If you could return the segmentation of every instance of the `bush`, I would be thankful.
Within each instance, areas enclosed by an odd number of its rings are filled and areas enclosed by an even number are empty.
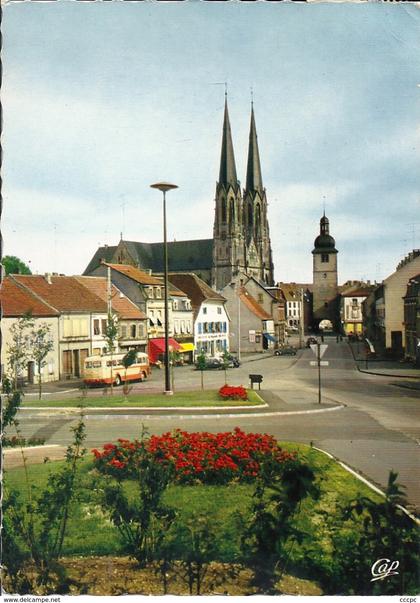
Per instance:
[[[210,484],[226,484],[233,480],[241,482],[252,482],[259,474],[262,464],[279,467],[286,461],[295,458],[293,454],[283,451],[272,436],[266,434],[246,433],[236,427],[233,432],[225,432],[214,434],[206,432],[189,432],[178,430],[166,433],[161,436],[151,436],[146,445],[156,462],[166,466],[171,470],[174,481],[185,484],[203,483]],[[113,475],[118,479],[133,478],[137,475],[136,454],[142,444],[137,440],[132,442],[120,438],[117,444],[104,444],[103,451],[93,450],[96,467],[103,473]]]
[[[222,399],[239,400],[244,400],[244,401],[248,400],[247,390],[242,386],[233,386],[225,385],[219,389],[219,395]]]

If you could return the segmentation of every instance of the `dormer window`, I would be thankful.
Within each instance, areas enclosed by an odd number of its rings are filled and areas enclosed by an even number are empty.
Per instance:
[[[148,287],[147,291],[148,297],[152,299],[154,298],[153,289],[152,287]]]
[[[177,300],[173,300],[173,309],[174,311],[178,310],[178,302]]]
[[[155,290],[155,295],[156,299],[160,299],[161,297],[161,289],[160,287],[156,287]]]

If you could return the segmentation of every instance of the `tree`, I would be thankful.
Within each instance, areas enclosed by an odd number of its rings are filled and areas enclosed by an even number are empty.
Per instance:
[[[18,390],[18,379],[24,369],[25,368],[30,355],[30,338],[29,329],[33,328],[34,324],[34,320],[30,314],[28,314],[15,321],[9,331],[11,340],[8,344],[6,353],[7,357],[7,363],[9,367],[13,384],[13,389]]]
[[[205,370],[206,366],[206,358],[205,354],[202,350],[198,356],[197,355],[196,365],[198,370],[200,370],[201,374],[201,388],[203,391],[204,387],[203,372]]]
[[[32,274],[30,268],[21,260],[15,256],[4,256],[2,261],[5,271],[6,275],[11,274]]]
[[[46,359],[49,352],[53,349],[54,345],[53,341],[51,338],[51,327],[46,323],[42,323],[37,327],[32,328],[29,338],[30,338],[31,354],[36,363],[38,371],[38,391],[39,399],[41,399],[42,389],[41,369],[47,364]]]
[[[105,333],[105,338],[107,345],[107,353],[109,353],[111,357],[111,396],[113,392],[113,354],[117,346],[116,344],[118,339],[118,320],[117,315],[109,311]]]
[[[124,383],[123,390],[125,395],[127,395],[128,391],[127,378],[127,370],[136,360],[137,356],[137,352],[135,349],[131,349],[123,357],[121,362],[125,369]]]

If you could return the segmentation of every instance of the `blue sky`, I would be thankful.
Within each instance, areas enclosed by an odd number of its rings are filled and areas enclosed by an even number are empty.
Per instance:
[[[418,123],[420,12],[416,6],[405,4],[315,4],[186,2],[182,3],[86,3],[61,1],[54,3],[6,3],[3,22],[4,190],[3,236],[5,254],[19,255],[36,272],[81,273],[99,244],[117,244],[121,232],[127,240],[156,241],[161,239],[161,196],[148,185],[158,180],[174,181],[180,188],[168,194],[168,236],[177,240],[212,237],[215,186],[218,175],[224,100],[224,81],[228,81],[228,99],[238,176],[244,183],[252,86],[264,184],[267,191],[276,280],[312,281],[312,243],[318,232],[324,203],[339,253],[339,282],[359,278],[379,280],[391,273],[401,258],[420,242]]]

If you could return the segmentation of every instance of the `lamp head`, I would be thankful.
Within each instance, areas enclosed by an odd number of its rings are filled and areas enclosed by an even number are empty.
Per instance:
[[[165,182],[159,182],[154,184],[150,185],[151,188],[157,189],[163,192],[178,188],[178,186],[176,185]]]

